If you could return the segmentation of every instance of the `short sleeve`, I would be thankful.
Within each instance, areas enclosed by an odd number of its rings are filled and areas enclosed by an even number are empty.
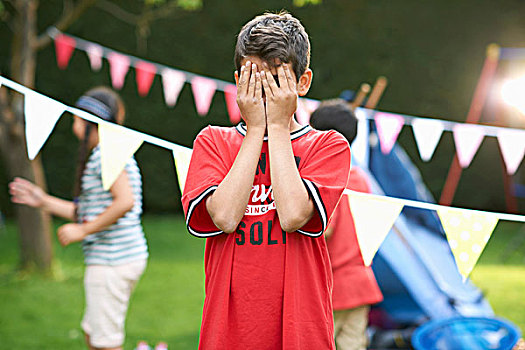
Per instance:
[[[346,188],[353,191],[361,192],[366,193],[370,193],[370,185],[367,179],[366,173],[358,167],[354,166],[350,171],[348,182]],[[350,207],[348,201],[344,197],[340,201],[333,213],[329,225],[329,227],[336,229],[345,225],[349,224],[345,222],[345,218],[350,212]]]
[[[227,174],[229,169],[225,164],[221,155],[217,144],[213,142],[212,128],[208,127],[201,131],[195,140],[182,200],[188,231],[193,235],[200,237],[208,237],[224,233],[216,227],[206,208],[206,198],[213,193]]]
[[[312,199],[316,211],[311,219],[300,229],[297,232],[314,237],[320,236],[326,229],[328,222],[338,203],[346,187],[349,175],[351,155],[349,146],[346,140],[339,134],[332,131],[321,144],[317,146],[313,153],[308,157],[308,161],[301,165],[299,172],[311,199]]]

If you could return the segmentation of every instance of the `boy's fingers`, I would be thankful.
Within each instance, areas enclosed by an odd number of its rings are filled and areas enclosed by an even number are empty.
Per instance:
[[[263,65],[266,78],[267,81],[270,89],[271,89],[272,94],[275,94],[278,90],[279,88],[276,83],[271,72],[267,63],[265,62]]]
[[[266,71],[264,70],[262,71],[261,72],[261,78],[262,86],[264,90],[267,97],[274,95],[268,81]]]
[[[289,90],[288,80],[286,76],[286,74],[284,70],[283,63],[281,63],[277,68],[277,74],[279,82],[279,86],[284,89]]]
[[[290,90],[294,92],[296,91],[296,82],[293,78],[289,64],[284,64],[284,69],[287,79]]]
[[[248,88],[248,81],[250,73],[249,68],[250,63],[249,60],[246,64],[241,67],[241,75],[239,83],[239,91],[242,93],[246,93]]]
[[[251,67],[250,80],[249,78],[248,90],[247,92],[249,97],[253,97],[255,93],[256,76],[257,68],[256,64],[252,64]]]
[[[256,72],[256,80],[255,89],[255,93],[254,97],[257,99],[263,98],[262,97],[262,87],[261,74],[258,72]]]

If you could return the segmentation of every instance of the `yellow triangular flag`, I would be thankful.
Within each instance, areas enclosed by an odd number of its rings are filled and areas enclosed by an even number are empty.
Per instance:
[[[386,197],[354,192],[349,192],[348,197],[350,208],[353,216],[357,238],[365,265],[370,266],[377,251],[389,232],[404,206],[401,202],[390,200]]]
[[[472,210],[445,207],[445,208],[436,210],[440,218],[459,271],[465,280],[471,272],[498,222],[499,218],[495,215],[489,213]]]
[[[183,192],[185,184],[191,158],[192,153],[192,149],[180,146],[176,146],[173,150],[173,153],[180,190]]]
[[[115,124],[107,123],[100,123],[98,127],[100,151],[101,152],[102,180],[104,189],[108,190],[112,185],[124,168],[127,162],[139,148],[144,141],[142,134]]]

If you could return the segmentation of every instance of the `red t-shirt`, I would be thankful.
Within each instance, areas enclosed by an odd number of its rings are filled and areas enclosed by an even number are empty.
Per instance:
[[[207,238],[205,252],[205,297],[199,349],[335,349],[331,300],[332,278],[330,263],[325,240],[322,235],[346,185],[350,166],[350,149],[345,139],[339,133],[315,131],[307,125],[291,134],[293,152],[302,178],[316,209],[314,216],[302,229],[291,233],[284,233],[280,227],[271,189],[268,144],[264,142],[246,212],[235,233],[226,235],[214,225],[205,205],[205,198],[213,192],[230,170],[246,133],[244,123],[234,128],[206,127],[196,138],[182,200],[189,232],[195,236]]]
[[[334,281],[332,298],[334,310],[341,310],[353,308],[358,306],[374,304],[381,301],[383,297],[378,285],[371,267],[365,266],[360,252],[353,219],[351,214],[347,195],[343,195],[343,197],[335,210],[330,223],[332,234],[327,240],[327,245],[331,261]],[[369,185],[366,178],[366,174],[360,169],[356,167],[352,167],[347,187],[348,189],[360,192],[370,193]]]

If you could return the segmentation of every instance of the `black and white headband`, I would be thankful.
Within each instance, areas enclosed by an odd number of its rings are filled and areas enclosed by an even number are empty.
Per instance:
[[[102,102],[95,98],[88,96],[81,96],[76,103],[76,107],[87,111],[105,120],[110,121],[116,121],[110,108]]]

